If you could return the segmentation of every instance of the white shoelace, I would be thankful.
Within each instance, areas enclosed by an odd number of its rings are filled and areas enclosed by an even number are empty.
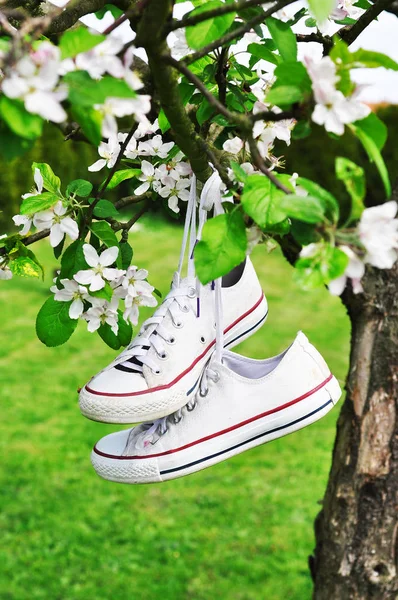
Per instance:
[[[202,373],[199,385],[195,394],[186,405],[170,415],[156,420],[152,423],[146,423],[132,429],[125,449],[126,454],[134,453],[136,451],[144,451],[148,446],[153,444],[168,431],[170,425],[177,425],[183,420],[185,413],[194,410],[199,400],[206,397],[209,391],[209,381],[218,382],[219,378],[219,372],[207,365]]]
[[[179,275],[181,271],[190,228],[190,238],[188,262],[188,275],[194,277],[193,253],[197,240],[201,239],[202,230],[207,218],[208,213],[212,208],[215,216],[223,212],[221,197],[221,180],[216,170],[205,184],[201,193],[198,230],[196,234],[195,204],[196,200],[196,180],[191,187],[190,202],[188,206],[178,270]],[[171,344],[168,332],[162,326],[161,322],[168,310],[172,315],[177,306],[171,304],[176,300],[181,309],[187,312],[187,305],[192,309],[192,304],[184,304],[187,298],[197,297],[199,312],[200,292],[200,284],[197,279],[193,279],[196,283],[196,289],[192,286],[188,291],[178,287],[171,291],[160,308],[151,319],[147,320],[143,326],[144,331],[151,326],[156,326],[149,334],[142,338],[141,332],[131,345],[135,356],[140,356],[140,361],[153,369],[157,364],[146,356],[149,344],[154,347],[160,357],[165,350],[159,337]],[[125,452],[136,451],[141,451],[150,444],[154,444],[159,438],[167,432],[169,424],[178,424],[183,418],[185,411],[192,411],[200,398],[207,396],[209,389],[209,380],[217,382],[219,378],[218,372],[212,368],[212,358],[203,370],[198,388],[193,398],[182,408],[168,416],[156,420],[152,423],[145,423],[133,429],[130,435]],[[222,277],[214,281],[215,299],[216,344],[214,356],[216,362],[222,362],[222,356],[224,344],[224,336],[222,302]],[[138,354],[139,350],[143,345],[145,349],[142,353]],[[174,290],[174,295],[170,297]]]

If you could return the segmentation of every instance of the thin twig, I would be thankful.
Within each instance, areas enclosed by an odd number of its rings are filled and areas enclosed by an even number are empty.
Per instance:
[[[289,111],[285,111],[280,113],[276,113],[272,111],[261,111],[255,114],[250,115],[249,119],[250,118],[252,122],[260,121],[260,120],[268,122],[278,122],[284,120],[294,119],[298,117],[297,111],[291,110]]]
[[[195,15],[190,16],[189,14],[180,20],[175,20],[165,26],[164,31],[166,35],[172,31],[182,28],[195,25],[204,21],[233,12],[239,12],[251,7],[269,3],[269,0],[239,0],[241,1],[227,3],[214,9],[205,11]]]
[[[269,178],[272,183],[279,189],[285,193],[290,195],[291,191],[285,186],[284,186],[272,172],[272,171],[267,168],[262,157],[261,156],[256,143],[252,135],[248,135],[248,140],[251,156],[254,163],[261,172]]]
[[[293,3],[295,0],[279,0],[268,9],[261,14],[256,16],[240,27],[226,34],[220,38],[205,46],[201,49],[185,57],[184,62],[187,66],[188,65],[203,57],[217,48],[228,44],[237,38],[241,38],[244,34],[263,22],[267,18],[288,5]]]
[[[203,95],[209,103],[210,105],[214,107],[216,111],[226,117],[227,120],[234,124],[241,124],[244,120],[246,126],[249,124],[248,119],[242,114],[229,111],[209,90],[208,90],[203,82],[194,74],[190,70],[183,62],[175,59],[169,55],[162,55],[161,57],[164,62],[166,62],[172,66],[187,78]]]
[[[102,197],[108,186],[111,180],[117,169],[126,149],[132,138],[137,127],[138,126],[134,123],[124,142],[120,145],[120,149],[115,163],[111,169],[105,181],[99,188],[94,200],[90,206],[87,212],[85,220],[85,225],[89,223],[89,222],[92,217],[94,209]]]
[[[114,231],[124,230],[129,231],[133,226],[148,210],[150,206],[150,201],[151,200],[147,199],[144,206],[128,221],[125,223],[119,223],[117,227],[114,227]]]
[[[221,104],[226,105],[227,81],[226,75],[228,71],[228,56],[229,48],[222,48],[217,59],[217,70],[215,75],[215,79],[217,83],[218,87],[218,98]]]
[[[394,0],[378,0],[352,25],[346,26],[338,32],[339,37],[349,45],[351,45],[371,22],[375,20],[382,12],[392,4]]]

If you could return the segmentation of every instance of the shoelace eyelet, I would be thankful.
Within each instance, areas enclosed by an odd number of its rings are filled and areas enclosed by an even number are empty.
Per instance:
[[[207,396],[209,392],[209,388],[207,388],[203,393],[201,389],[199,389],[199,394],[201,398],[203,398]]]
[[[218,371],[215,371],[214,376],[213,382],[214,381],[216,384],[220,379],[220,375]]]
[[[189,287],[188,297],[191,298],[195,298],[196,296],[196,292],[195,288],[191,287],[190,289]]]
[[[202,336],[201,335],[200,340],[202,343],[206,343],[206,340],[204,336]]]
[[[182,328],[184,324],[183,322],[175,322],[173,321],[174,328],[175,326],[178,329]]]
[[[157,354],[157,357],[161,360],[167,360],[169,357],[167,353],[165,352],[161,354]]]
[[[196,408],[197,404],[196,400],[193,405],[190,407],[189,407],[188,403],[186,407],[189,412],[191,412]]]
[[[164,341],[170,345],[172,345],[176,343],[176,338],[174,337],[172,337],[167,340]]]
[[[180,418],[174,418],[174,424],[178,424],[182,421],[183,417],[183,416],[178,417]]]
[[[188,313],[189,311],[189,307],[186,305],[185,305],[181,307],[181,311],[185,313]]]
[[[162,369],[158,369],[154,371],[153,370],[153,374],[158,376],[162,374]]]

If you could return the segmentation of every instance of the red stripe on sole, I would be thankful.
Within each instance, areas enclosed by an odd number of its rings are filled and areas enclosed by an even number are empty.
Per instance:
[[[333,378],[332,372],[324,381],[314,388],[299,397],[280,406],[255,416],[240,423],[190,443],[175,449],[173,449],[160,453],[142,456],[138,455],[126,456],[116,456],[105,453],[99,450],[94,446],[94,452],[104,457],[119,460],[133,460],[155,458],[172,454],[191,447],[214,438],[230,432],[264,417],[281,411],[307,398],[321,389]]]
[[[196,365],[208,352],[215,344],[215,340],[213,340],[207,347],[202,354],[198,356],[192,364],[171,382],[160,386],[136,392],[120,393],[111,393],[101,392],[94,390],[87,385],[84,387],[88,392],[92,394],[107,397],[129,397],[138,396],[166,389],[168,389],[174,385],[193,369]],[[224,334],[228,333],[231,329],[256,309],[261,303],[264,297],[264,293],[263,292],[260,298],[255,305],[237,319],[224,330]]]

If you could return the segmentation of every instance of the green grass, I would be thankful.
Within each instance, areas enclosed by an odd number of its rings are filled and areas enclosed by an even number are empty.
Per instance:
[[[91,447],[102,436],[119,428],[87,421],[78,413],[76,389],[113,358],[114,352],[106,348],[98,336],[88,334],[82,322],[66,346],[49,350],[35,338],[34,317],[48,293],[52,267],[56,265],[45,242],[38,251],[49,272],[46,283],[20,279],[0,283],[1,334],[0,357],[1,414],[0,427],[0,448],[3,459],[0,474],[0,600],[151,600],[156,597],[165,600],[308,600],[311,595],[311,584],[306,561],[313,547],[313,523],[326,485],[338,409],[313,426],[191,476],[160,485],[132,487],[99,480],[89,461]],[[252,338],[243,343],[237,351],[260,358],[277,353],[289,344],[298,329],[303,329],[325,357],[337,377],[343,381],[347,367],[349,324],[340,302],[322,289],[311,294],[302,292],[291,282],[292,269],[278,253],[267,255],[263,248],[256,248],[253,259],[269,301],[270,315],[267,324]],[[151,282],[166,293],[177,259],[181,233],[177,227],[146,223],[143,229],[131,235],[137,265],[149,267]]]

